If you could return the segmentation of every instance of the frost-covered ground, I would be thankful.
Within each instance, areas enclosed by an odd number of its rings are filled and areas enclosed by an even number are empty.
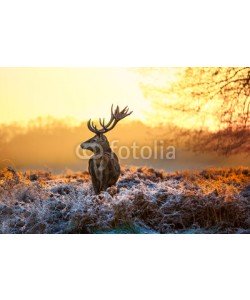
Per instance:
[[[38,171],[21,173],[11,168],[0,171],[0,233],[7,233],[250,233],[250,168],[213,169],[205,170],[201,172],[184,172],[168,173],[147,168],[132,168],[124,169],[117,185],[97,196],[93,194],[89,177],[86,172],[78,173],[68,172],[62,175],[53,175],[48,172]]]

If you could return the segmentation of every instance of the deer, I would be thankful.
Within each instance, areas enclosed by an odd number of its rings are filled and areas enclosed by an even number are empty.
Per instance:
[[[90,131],[95,134],[92,138],[80,144],[80,148],[93,152],[93,155],[90,159],[88,168],[90,176],[91,176],[92,184],[95,194],[99,195],[102,191],[106,191],[110,187],[116,185],[121,173],[121,169],[117,155],[111,150],[109,142],[105,134],[115,128],[118,122],[132,114],[127,106],[122,110],[117,106],[115,110],[113,110],[113,104],[111,107],[111,117],[108,123],[105,124],[105,119],[99,119],[101,129],[97,129],[97,127],[91,119],[88,121],[87,126]]]

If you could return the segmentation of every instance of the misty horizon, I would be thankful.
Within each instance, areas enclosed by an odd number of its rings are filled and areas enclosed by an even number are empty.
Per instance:
[[[35,120],[30,123],[29,126],[21,126],[17,124],[7,125],[0,125],[0,132],[1,137],[0,148],[0,167],[12,166],[20,170],[33,169],[39,169],[50,170],[54,172],[61,172],[70,169],[74,171],[83,171],[87,169],[87,160],[83,160],[77,157],[76,153],[76,149],[79,144],[94,135],[88,130],[85,120],[77,126],[68,124],[65,120],[61,120],[50,118],[50,122],[40,119],[40,123]],[[164,147],[175,146],[175,159],[162,159],[158,158],[144,159],[139,158],[135,159],[130,156],[126,159],[121,158],[124,157],[124,151],[120,151],[120,161],[123,166],[130,165],[151,167],[170,171],[192,169],[192,170],[210,167],[240,166],[247,166],[250,162],[249,156],[238,154],[239,155],[222,156],[215,153],[203,153],[195,152],[174,141],[169,145],[169,141],[164,143]],[[118,147],[129,146],[136,142],[141,148],[145,146],[153,149],[155,141],[165,141],[166,138],[173,135],[171,128],[165,127],[151,127],[140,121],[133,120],[119,124],[113,131],[107,134],[110,142],[115,141]],[[115,149],[116,153],[120,149]],[[148,151],[144,151],[146,156]]]

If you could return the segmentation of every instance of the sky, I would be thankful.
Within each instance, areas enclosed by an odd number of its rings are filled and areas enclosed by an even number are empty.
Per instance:
[[[171,85],[171,83],[178,79],[178,72],[183,68],[36,68],[32,68],[0,68],[0,124],[8,124],[17,123],[25,126],[25,125],[41,116],[45,120],[49,117],[60,119],[65,119],[68,125],[76,125],[91,118],[95,120],[105,117],[107,120],[110,115],[110,108],[112,104],[122,107],[128,106],[134,113],[125,121],[134,120],[139,120],[149,125],[153,125],[163,124],[167,122],[186,128],[193,128],[204,124],[212,130],[216,130],[218,126],[213,115],[214,107],[209,110],[208,106],[204,112],[205,121],[201,118],[197,118],[197,115],[189,114],[184,115],[179,112],[168,109],[164,109],[164,106],[156,109],[153,102],[160,96],[151,91],[149,98],[145,89],[145,85],[150,87],[151,84],[159,87],[164,86],[165,88]],[[175,105],[175,102],[170,102],[173,100],[161,95],[160,102]],[[208,114],[211,109],[212,113]]]
[[[139,85],[139,76],[134,70],[123,68],[0,68],[0,123],[9,124],[15,122],[25,124],[29,121],[38,117],[45,117],[50,116],[58,118],[68,118],[79,123],[90,118],[109,117],[110,111],[110,107],[112,103],[124,106],[128,105],[134,112],[130,119],[139,119],[143,121],[145,117],[145,112],[149,110],[149,102],[145,101]]]
[[[143,69],[109,68],[0,68],[0,135],[5,138],[0,139],[0,165],[10,164],[17,167],[28,168],[52,168],[57,171],[67,167],[78,171],[83,162],[78,159],[75,150],[81,142],[90,138],[93,134],[87,129],[86,120],[91,118],[96,120],[102,117],[109,118],[112,103],[121,107],[128,106],[134,113],[122,122],[107,135],[110,140],[119,140],[122,145],[131,145],[135,141],[143,145],[152,147],[151,143],[152,139],[162,139],[167,133],[164,125],[155,128],[148,125],[161,124],[162,120],[184,127],[194,128],[199,125],[198,120],[195,115],[191,114],[186,117],[162,106],[155,113],[153,103],[157,99],[154,90],[149,100],[143,88],[143,83],[150,87],[151,83],[165,86],[176,80],[176,74],[178,70],[167,68],[152,70],[152,68]],[[191,157],[178,151],[176,160],[172,162],[166,161],[151,160],[145,163],[151,166],[175,170],[179,168],[203,167],[213,165],[230,165],[238,164],[239,158],[237,158],[237,163],[231,159],[223,162],[214,156],[197,157],[197,153]],[[65,120],[58,125],[52,124],[53,128],[47,127],[32,126],[22,131],[23,127],[11,124],[25,125],[34,120],[33,125],[47,125],[47,116]],[[172,104],[164,93],[161,99],[164,103]],[[206,118],[206,122],[212,122],[208,126],[212,129],[215,123],[212,118]],[[142,161],[129,161],[128,164],[146,164]],[[144,124],[138,122],[128,123],[129,120],[142,120]],[[68,126],[84,122],[84,125],[68,127]],[[39,123],[38,117],[44,118],[44,122]],[[6,128],[2,124],[9,124]]]

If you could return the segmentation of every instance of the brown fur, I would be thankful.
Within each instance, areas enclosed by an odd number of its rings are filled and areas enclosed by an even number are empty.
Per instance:
[[[111,118],[106,126],[104,121],[100,120],[100,125],[103,127],[99,131],[96,126],[89,119],[88,126],[90,131],[96,134],[95,136],[87,141],[82,143],[81,146],[82,149],[86,149],[92,151],[94,154],[89,161],[89,172],[91,176],[93,187],[96,194],[99,194],[100,192],[105,190],[113,185],[115,185],[120,175],[120,168],[119,161],[117,156],[111,149],[108,140],[104,134],[105,133],[113,129],[119,121],[123,119],[133,112],[128,112],[128,108],[126,107],[120,112],[118,105],[115,111],[113,111],[113,105],[111,108]]]
[[[94,190],[96,194],[98,194],[102,191],[104,191],[109,187],[116,184],[117,181],[120,175],[120,169],[119,162],[117,157],[115,153],[109,154],[105,153],[104,155],[97,159],[96,160],[93,156],[90,160],[89,163],[89,172],[91,176]],[[112,154],[113,157],[111,157]]]

